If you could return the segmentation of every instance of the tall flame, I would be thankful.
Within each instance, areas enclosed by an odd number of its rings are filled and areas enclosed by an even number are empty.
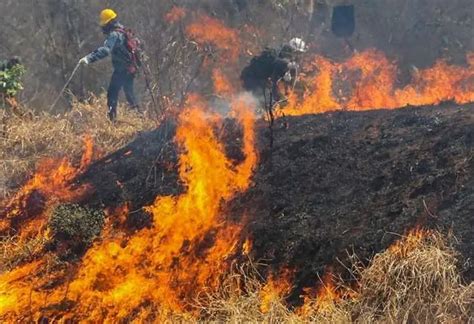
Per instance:
[[[33,314],[35,320],[45,315],[45,302],[56,310],[52,313],[64,319],[107,321],[142,319],[169,311],[182,312],[203,290],[217,288],[220,277],[227,266],[226,261],[236,251],[239,240],[240,226],[226,222],[222,215],[222,204],[250,185],[250,178],[257,159],[255,148],[254,122],[253,115],[240,101],[235,106],[236,115],[244,130],[243,151],[246,159],[237,167],[225,154],[225,149],[214,133],[213,126],[221,120],[218,116],[208,115],[195,106],[187,109],[180,115],[176,141],[185,150],[180,159],[179,173],[186,189],[185,193],[177,197],[158,197],[154,203],[145,209],[153,216],[154,227],[142,230],[127,241],[106,237],[87,252],[73,280],[50,290],[42,288],[47,280],[41,273],[41,262],[23,266],[0,276],[0,319],[16,320],[25,314]],[[52,306],[66,304],[73,300],[71,307],[61,311]],[[36,275],[19,280],[31,271]]]

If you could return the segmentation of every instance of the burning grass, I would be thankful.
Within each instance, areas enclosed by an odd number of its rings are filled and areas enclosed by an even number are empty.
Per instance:
[[[17,187],[34,168],[38,161],[46,157],[53,158],[67,156],[72,159],[79,159],[82,151],[83,136],[87,134],[92,137],[97,150],[103,154],[113,152],[127,143],[140,131],[150,129],[155,126],[154,122],[124,107],[120,109],[119,122],[113,126],[108,120],[104,109],[98,107],[105,107],[105,97],[93,98],[90,104],[75,102],[73,110],[63,115],[52,115],[45,113],[30,120],[25,120],[14,117],[8,122],[8,132],[0,138],[0,199],[10,193],[11,188]]]
[[[341,284],[337,298],[330,298],[319,289],[319,296],[306,297],[304,306],[290,311],[285,305],[285,295],[273,294],[271,301],[266,301],[269,307],[262,309],[262,297],[268,285],[262,283],[258,276],[254,275],[255,271],[240,271],[229,277],[218,293],[209,297],[209,302],[201,308],[206,319],[219,322],[238,323],[242,322],[295,323],[385,323],[389,322],[402,323],[455,323],[468,322],[473,317],[474,284],[463,285],[457,266],[457,254],[444,236],[436,232],[414,232],[405,237],[386,251],[375,256],[368,267],[362,267],[357,261],[354,266],[354,272],[358,279],[358,288],[354,290]],[[352,297],[341,298],[345,291]],[[328,287],[327,283],[322,282],[322,287]]]
[[[70,266],[76,268],[71,278],[65,278],[60,274],[44,274],[42,268],[45,258],[40,256],[29,264],[16,266],[12,271],[0,274],[0,319],[11,320],[26,317],[25,309],[34,309],[31,316],[36,319],[63,314],[62,318],[96,320],[152,320],[163,317],[162,312],[173,311],[188,317],[195,313],[186,306],[200,291],[217,287],[231,257],[238,252],[240,226],[221,219],[221,204],[233,198],[235,194],[248,188],[253,170],[257,162],[253,114],[243,102],[235,101],[235,115],[244,130],[242,149],[246,159],[236,166],[226,155],[225,148],[219,140],[214,127],[222,123],[222,118],[213,114],[207,114],[197,106],[192,106],[181,113],[176,138],[177,143],[183,150],[180,160],[179,173],[188,191],[177,197],[159,196],[152,205],[145,208],[154,220],[154,226],[141,230],[126,240],[105,234],[85,255],[80,262]],[[44,175],[46,181],[27,183],[9,206],[23,206],[24,198],[34,195],[35,190],[47,194],[43,209],[34,215],[24,215],[23,208],[7,208],[4,228],[11,230],[15,228],[28,238],[39,235],[48,236],[48,231],[38,231],[38,224],[44,224],[51,208],[58,203],[76,202],[77,194],[82,197],[81,187],[75,186],[69,177],[60,177],[63,181],[51,187],[61,189],[58,193],[46,191],[52,181]],[[65,232],[67,239],[81,237],[75,231],[82,226],[68,221],[65,225],[73,230]],[[57,305],[68,305],[68,312],[62,314]],[[78,168],[71,168],[73,176],[81,173],[82,165]],[[60,277],[59,283],[51,287],[51,277]],[[82,161],[89,155],[86,149]],[[27,274],[27,280],[17,280]],[[43,305],[46,298],[48,305]]]
[[[303,76],[303,83],[309,86],[302,101],[299,101],[295,95],[290,96],[289,104],[284,110],[285,115],[300,115],[333,111],[341,109],[357,111],[370,110],[379,108],[392,109],[411,106],[435,105],[448,101],[453,101],[459,104],[466,104],[474,101],[473,83],[474,71],[474,54],[469,52],[466,56],[466,62],[464,66],[451,65],[445,60],[440,59],[431,67],[421,70],[413,66],[410,83],[400,87],[398,80],[399,67],[383,53],[374,49],[370,49],[355,54],[344,62],[335,62],[328,58],[317,56],[313,58],[313,64],[307,66],[308,77]]]

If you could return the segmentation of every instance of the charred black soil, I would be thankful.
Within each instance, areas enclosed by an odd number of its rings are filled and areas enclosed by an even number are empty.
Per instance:
[[[246,214],[250,220],[243,235],[253,237],[253,257],[269,264],[274,271],[286,268],[296,269],[296,296],[302,287],[314,285],[329,265],[335,267],[335,272],[348,275],[341,262],[349,266],[348,253],[355,253],[363,262],[385,249],[403,234],[417,226],[453,231],[459,242],[458,247],[463,256],[460,261],[468,281],[474,278],[472,262],[474,253],[474,105],[460,107],[453,104],[445,104],[437,107],[408,108],[396,110],[378,110],[363,112],[341,112],[286,118],[276,123],[288,122],[289,128],[275,128],[273,150],[268,149],[268,131],[263,121],[259,125],[261,160],[253,180],[254,184],[248,192],[236,198],[228,208],[228,214],[237,221]],[[143,206],[151,203],[157,195],[174,195],[182,191],[176,172],[177,156],[176,149],[168,140],[172,138],[174,126],[170,126],[153,132],[142,134],[130,145],[94,164],[81,180],[90,183],[97,189],[88,204],[104,206],[116,206],[124,202],[131,202],[132,212],[129,216],[129,226],[135,230],[151,224],[145,213],[137,212]],[[228,152],[238,160],[242,157],[239,149],[241,133],[229,122],[221,132],[228,143]]]
[[[255,186],[239,199],[238,206],[245,206],[247,214],[254,217],[249,229],[254,241],[254,257],[265,260],[276,268],[289,267],[297,270],[297,286],[306,286],[322,275],[328,265],[336,267],[339,273],[344,270],[339,261],[349,266],[348,254],[353,252],[364,261],[386,248],[403,234],[417,226],[439,228],[443,231],[453,231],[459,242],[466,279],[471,280],[474,274],[471,262],[474,256],[474,106],[459,107],[448,104],[442,106],[361,112],[338,112],[319,115],[286,118],[290,128],[275,130],[273,153],[267,151],[254,179]]]

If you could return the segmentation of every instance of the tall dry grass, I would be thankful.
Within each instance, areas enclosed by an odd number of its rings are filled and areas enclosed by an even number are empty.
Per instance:
[[[41,159],[47,157],[69,157],[73,160],[79,159],[82,152],[83,136],[88,135],[92,137],[97,151],[101,154],[106,154],[114,151],[126,144],[139,132],[150,129],[156,126],[155,122],[134,111],[130,110],[126,107],[119,107],[118,123],[113,124],[106,118],[106,103],[105,97],[93,98],[87,103],[75,102],[71,111],[61,115],[55,115],[44,113],[29,119],[12,116],[7,120],[6,132],[0,135],[0,199],[8,194],[12,189],[17,187],[34,169],[34,165]]]
[[[436,232],[426,232],[415,239],[411,235],[402,239],[397,245],[380,254],[376,255],[368,267],[363,267],[358,263],[354,263],[354,271],[358,279],[358,288],[352,292],[352,298],[330,301],[324,300],[324,308],[318,299],[307,299],[303,308],[290,311],[285,305],[284,296],[277,296],[272,300],[268,311],[262,312],[260,295],[264,286],[254,277],[241,272],[230,277],[219,292],[208,296],[202,310],[205,321],[232,323],[250,322],[255,323],[468,323],[474,320],[474,283],[464,285],[457,267],[458,257],[456,252],[448,243],[448,239]],[[243,291],[237,287],[244,287]],[[346,286],[347,291],[352,289]]]

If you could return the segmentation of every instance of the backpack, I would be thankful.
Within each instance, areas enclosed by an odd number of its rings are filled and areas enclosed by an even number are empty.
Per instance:
[[[143,49],[143,45],[142,41],[138,38],[132,30],[127,28],[117,28],[116,30],[124,35],[125,39],[125,48],[127,49],[127,53],[126,53],[128,66],[127,69],[130,74],[136,74],[141,66],[142,65]]]
[[[269,48],[265,48],[259,56],[253,57],[249,65],[244,68],[241,74],[241,79],[244,89],[249,91],[254,90],[258,90],[255,88],[263,86],[272,75],[274,69],[274,65],[276,60],[278,56],[277,50]]]

